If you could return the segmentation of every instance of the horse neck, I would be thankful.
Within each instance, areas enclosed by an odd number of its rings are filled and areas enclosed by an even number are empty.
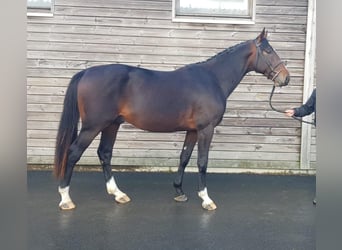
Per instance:
[[[249,41],[236,45],[220,53],[203,63],[202,64],[206,69],[210,71],[215,75],[226,98],[230,95],[240,82],[245,75],[251,70],[249,66],[249,59],[252,53],[251,47]]]

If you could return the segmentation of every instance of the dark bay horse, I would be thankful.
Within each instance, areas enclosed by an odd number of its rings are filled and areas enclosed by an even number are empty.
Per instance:
[[[79,72],[72,77],[65,97],[63,110],[57,136],[55,158],[54,173],[60,181],[58,189],[61,196],[59,207],[63,210],[74,209],[75,205],[69,195],[69,187],[74,166],[78,161],[83,153],[97,135],[101,132],[101,138],[97,153],[101,163],[108,193],[114,195],[117,202],[122,203],[130,202],[130,198],[118,188],[111,171],[111,165],[112,151],[120,123],[127,122],[141,129],[154,132],[163,132],[186,131],[185,141],[181,152],[178,172],[174,181],[174,187],[176,191],[175,201],[186,201],[187,198],[182,189],[182,184],[185,167],[188,163],[196,142],[198,143],[198,157],[197,161],[199,174],[198,189],[198,195],[203,200],[202,207],[208,210],[216,209],[215,203],[209,198],[206,183],[206,176],[209,147],[211,143],[215,127],[221,122],[226,108],[226,100],[240,82],[247,72],[254,71],[262,74],[273,81],[275,86],[287,85],[290,78],[289,73],[284,64],[267,40],[267,33],[264,28],[256,39],[246,41],[225,50],[205,61],[184,66],[176,70],[167,72],[157,71],[118,64],[95,66]],[[82,126],[78,135],[77,128],[80,117],[82,122]]]

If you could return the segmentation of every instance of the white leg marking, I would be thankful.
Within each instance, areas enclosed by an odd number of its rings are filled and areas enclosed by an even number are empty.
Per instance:
[[[61,200],[59,204],[60,209],[65,210],[70,210],[75,208],[76,207],[75,205],[71,199],[69,193],[69,186],[67,186],[64,188],[58,187],[58,192],[59,192],[61,196]]]
[[[198,192],[198,196],[203,200],[202,205],[203,208],[209,210],[215,210],[217,207],[213,201],[212,201],[208,195],[207,188],[202,189],[204,190]]]
[[[113,176],[111,178],[106,184],[108,194],[111,194],[115,196],[115,200],[120,203],[126,203],[130,201],[130,198],[118,188]]]

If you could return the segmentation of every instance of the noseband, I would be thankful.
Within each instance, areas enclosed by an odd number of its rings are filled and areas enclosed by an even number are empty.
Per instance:
[[[268,74],[267,75],[267,79],[271,79],[273,81],[275,80],[277,76],[281,73],[282,70],[276,71],[276,70],[279,66],[280,65],[284,63],[281,60],[274,68],[272,65],[270,61],[264,56],[262,54],[260,47],[261,43],[258,44],[255,40],[255,45],[257,49],[255,64],[255,68],[256,70],[259,61],[259,57],[263,58],[262,59],[266,64],[270,70]],[[271,77],[272,73],[274,75]],[[259,55],[260,53],[260,57]],[[266,70],[265,71],[266,73]]]

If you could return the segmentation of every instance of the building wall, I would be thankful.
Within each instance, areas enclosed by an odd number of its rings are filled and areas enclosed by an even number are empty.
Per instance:
[[[227,48],[243,41],[255,38],[265,26],[268,31],[270,42],[287,65],[291,75],[290,85],[277,90],[274,99],[274,105],[281,109],[300,105],[302,101],[307,12],[307,0],[257,0],[256,13],[256,23],[251,25],[175,23],[171,21],[172,0],[55,0],[55,8],[53,17],[28,17],[27,34],[27,163],[49,165],[53,163],[56,132],[61,112],[65,91],[71,76],[78,71],[96,65],[115,63],[120,63],[160,70],[172,70],[184,65],[204,60]],[[228,98],[227,109],[222,122],[216,129],[211,147],[208,171],[224,171],[230,168],[239,169],[275,169],[288,170],[299,169],[301,124],[269,109],[268,100],[273,82],[252,71],[242,81],[232,95]],[[173,133],[151,133],[139,130],[128,124],[122,124],[114,147],[113,164],[135,169],[173,170],[177,165],[185,134],[181,132]],[[81,158],[79,165],[99,165],[96,150],[99,141],[97,137]],[[197,151],[195,149],[190,165],[195,167]],[[313,139],[312,156],[315,162],[315,141]]]

